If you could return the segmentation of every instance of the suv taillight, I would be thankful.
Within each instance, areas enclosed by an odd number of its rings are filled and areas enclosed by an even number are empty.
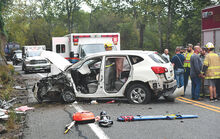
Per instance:
[[[158,66],[154,66],[156,67],[151,67],[151,68],[155,74],[162,74],[168,71],[167,68]]]

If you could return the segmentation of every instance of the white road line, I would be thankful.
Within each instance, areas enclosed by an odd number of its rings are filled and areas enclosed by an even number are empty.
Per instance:
[[[89,126],[97,136],[99,139],[109,139],[109,138],[100,127],[93,123],[91,123],[87,125],[89,125]],[[83,111],[84,111],[80,106],[76,104],[72,104],[72,105],[78,112]]]
[[[47,77],[45,75],[38,73],[37,74],[42,77]]]
[[[99,139],[109,139],[109,138],[100,127],[93,123],[91,123],[87,125],[89,125],[89,126],[97,136]],[[72,104],[71,106],[73,106],[78,112],[83,111],[84,111],[80,106],[76,104]],[[43,75],[44,74],[37,73],[38,75],[42,77],[47,77]]]

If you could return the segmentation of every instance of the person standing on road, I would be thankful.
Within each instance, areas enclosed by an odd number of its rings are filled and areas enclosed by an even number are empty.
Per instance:
[[[200,54],[200,59],[202,63],[202,65],[203,65],[206,54],[206,48],[204,47],[202,47]],[[204,78],[201,78],[201,92],[203,96],[204,99],[205,96],[205,86],[206,82]]]
[[[186,50],[182,45],[180,52],[180,53],[184,55],[186,51]]]
[[[216,93],[217,93],[217,98],[220,99],[220,78],[216,80]],[[219,56],[219,62],[220,62],[220,52],[218,53],[218,56]],[[220,50],[219,50],[220,51]]]
[[[192,44],[188,44],[187,48],[187,52],[184,54],[185,58],[184,65],[185,70],[184,73],[184,92],[185,94],[186,87],[187,87],[190,74],[190,59],[193,53],[193,45]]]
[[[164,53],[161,55],[164,57],[169,61],[170,61],[170,57],[168,53],[169,53],[169,50],[168,49],[164,49]]]
[[[175,51],[176,53],[176,55],[172,57],[171,62],[174,66],[174,70],[175,78],[177,82],[177,87],[181,87],[184,86],[184,70],[183,63],[185,58],[184,57],[181,53],[180,55],[180,49],[178,46]]]
[[[207,79],[207,82],[209,87],[210,97],[210,101],[212,102],[217,101],[216,90],[216,85],[215,87],[216,79],[220,79],[220,59],[218,55],[219,54],[217,54],[213,52],[214,50],[214,45],[210,42],[208,42],[205,46],[207,49],[208,53],[205,58],[203,67],[202,71],[204,75],[205,79]]]
[[[200,46],[195,46],[194,49],[194,54],[191,56],[190,61],[191,68],[190,69],[190,75],[192,83],[191,89],[192,97],[193,100],[199,100],[200,95],[201,79],[200,79],[202,76],[201,69],[202,71],[202,64],[199,54],[201,50]]]

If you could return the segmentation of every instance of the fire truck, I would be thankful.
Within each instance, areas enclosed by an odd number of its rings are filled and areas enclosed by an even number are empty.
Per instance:
[[[202,46],[203,46],[208,42],[212,42],[214,44],[216,53],[217,52],[220,52],[220,5],[217,5],[213,6],[207,7],[204,9],[202,9],[202,35],[201,33]]]
[[[75,63],[79,61],[79,60],[87,55],[105,51],[104,44],[107,43],[111,43],[113,46],[113,50],[120,50],[120,33],[72,33],[67,35],[66,35],[63,37],[53,37],[52,40],[52,51],[57,53],[64,57],[64,58],[69,60],[71,63]]]

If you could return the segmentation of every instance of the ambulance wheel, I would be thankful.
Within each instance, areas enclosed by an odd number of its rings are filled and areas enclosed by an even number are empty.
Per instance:
[[[138,84],[134,84],[129,87],[127,91],[127,97],[130,103],[138,104],[142,104],[149,103],[151,99],[151,92],[149,88],[145,85],[137,83]]]
[[[76,100],[75,93],[73,93],[70,89],[66,89],[66,91],[65,89],[61,95],[62,98],[65,103],[71,103],[75,101]]]

